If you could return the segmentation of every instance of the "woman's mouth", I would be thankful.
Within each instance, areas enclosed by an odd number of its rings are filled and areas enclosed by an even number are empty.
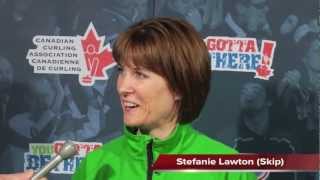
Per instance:
[[[125,111],[130,111],[140,106],[138,105],[140,104],[135,103],[131,101],[123,101],[123,107]]]

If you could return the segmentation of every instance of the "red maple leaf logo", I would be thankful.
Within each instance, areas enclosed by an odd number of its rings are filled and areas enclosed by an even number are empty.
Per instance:
[[[256,70],[256,75],[260,77],[268,77],[271,73],[272,71],[269,66],[262,64],[263,65],[259,65]]]
[[[271,76],[272,70],[269,65],[270,64],[270,60],[269,60],[268,56],[262,56],[262,60],[261,64],[257,67],[256,71],[256,75],[260,76],[261,77],[268,77],[270,74]]]
[[[85,34],[81,40],[81,44],[83,49],[85,61],[86,69],[85,73],[81,76],[79,80],[82,85],[93,85],[94,81],[97,80],[104,80],[108,79],[108,77],[106,73],[106,69],[110,68],[115,65],[115,63],[112,57],[111,49],[106,46],[104,46],[104,36],[100,37],[98,35],[92,23],[91,22]]]
[[[273,69],[271,68],[273,55],[275,46],[275,43],[273,42],[264,40],[262,43],[262,51],[261,49],[262,58],[261,62],[256,69],[256,73],[255,77],[256,77],[267,80],[272,76],[273,76]]]
[[[263,56],[261,64],[256,68],[256,76],[260,76],[258,77],[267,79],[271,76],[273,75],[273,71],[270,66],[269,63],[270,65],[270,61],[268,57],[269,56]]]

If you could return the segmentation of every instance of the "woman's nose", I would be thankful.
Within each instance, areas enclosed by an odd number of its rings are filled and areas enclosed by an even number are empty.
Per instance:
[[[127,95],[133,92],[134,92],[133,81],[129,74],[123,72],[118,75],[117,86],[118,91],[119,95]]]

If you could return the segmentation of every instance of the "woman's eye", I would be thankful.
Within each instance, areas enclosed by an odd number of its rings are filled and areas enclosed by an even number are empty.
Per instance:
[[[136,71],[135,73],[136,74],[134,75],[140,79],[144,79],[148,77],[148,76],[143,73],[139,71]]]

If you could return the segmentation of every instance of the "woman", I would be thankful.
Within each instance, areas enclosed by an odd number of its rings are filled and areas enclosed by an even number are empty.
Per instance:
[[[119,73],[117,81],[117,87],[123,111],[123,118],[125,126],[124,135],[106,144],[101,148],[89,154],[83,161],[73,176],[73,180],[87,179],[85,180],[101,179],[116,180],[133,179],[185,179],[255,179],[254,175],[243,173],[181,173],[152,172],[151,166],[160,154],[207,154],[236,153],[233,149],[207,137],[192,128],[189,123],[197,118],[205,102],[209,89],[211,71],[208,51],[203,41],[194,28],[186,22],[181,20],[168,18],[155,18],[146,20],[132,26],[125,32],[120,34],[113,47],[113,56],[119,67]]]

